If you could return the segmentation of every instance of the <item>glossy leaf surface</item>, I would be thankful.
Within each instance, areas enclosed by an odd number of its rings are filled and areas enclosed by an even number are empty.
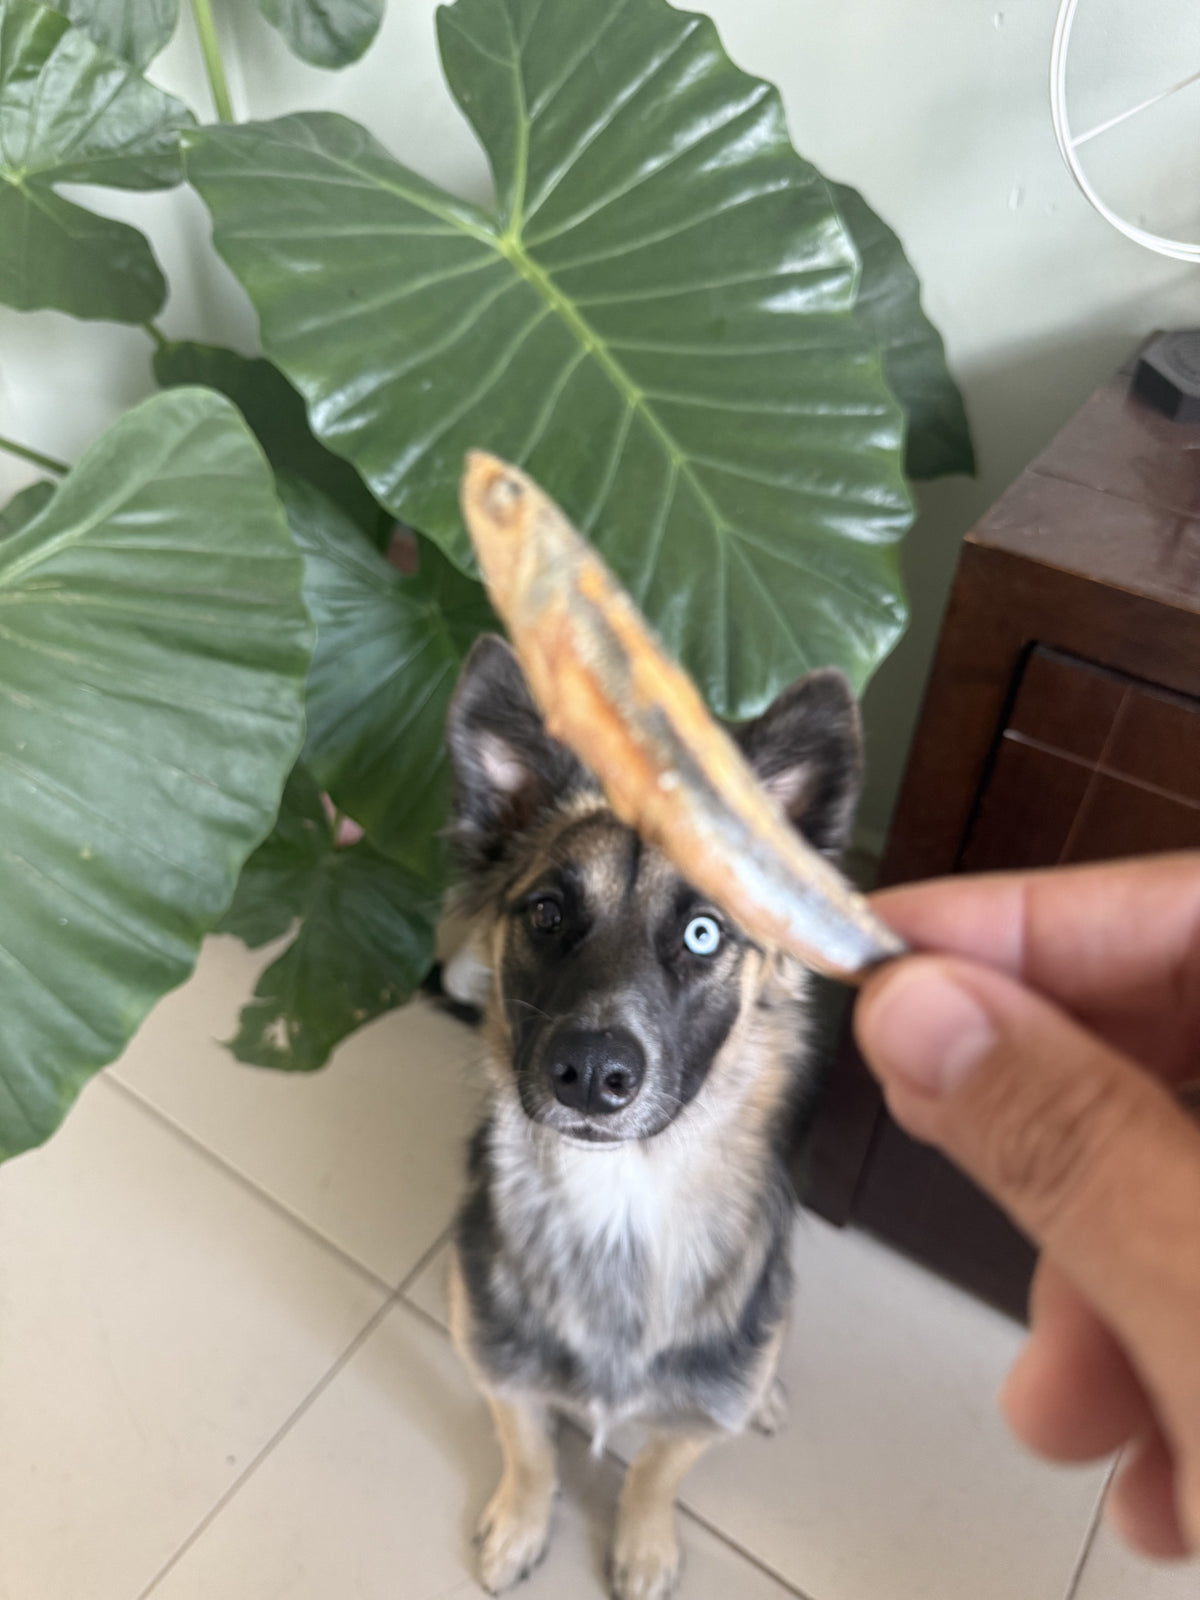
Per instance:
[[[49,4],[62,13],[97,43],[142,70],[170,41],[178,20],[179,0],[48,0]]]
[[[364,827],[378,848],[431,880],[440,879],[445,857],[438,835],[446,820],[450,785],[444,738],[446,708],[465,654],[480,631],[498,626],[478,583],[453,570],[435,548],[423,542],[419,573],[401,577],[338,509],[307,484],[283,484],[283,496],[294,538],[305,559],[305,594],[318,633],[308,682],[305,763],[338,805]]]
[[[313,65],[325,68],[339,68],[356,60],[365,52],[377,33],[385,10],[386,0],[254,0],[260,12],[282,34],[292,52]]]
[[[43,509],[53,495],[55,487],[53,483],[44,480],[33,483],[17,493],[0,512],[0,540],[16,532]]]
[[[261,975],[252,1000],[242,1011],[237,1036],[229,1043],[234,1056],[245,1062],[288,1070],[313,1070],[323,1065],[338,1042],[369,1020],[409,1000],[432,963],[440,892],[364,842],[337,849],[311,779],[302,771],[293,776],[275,832],[248,864],[227,929],[255,942],[284,930],[278,920],[283,907],[300,919],[291,944]]]
[[[310,627],[302,602],[300,566],[262,454],[231,405],[207,391],[181,390],[135,408],[94,446],[37,513],[0,545],[0,1156],[34,1145],[52,1132],[88,1077],[118,1054],[158,998],[190,973],[202,938],[228,905],[243,862],[271,827],[281,787],[301,742]]]
[[[861,686],[898,635],[904,620],[896,546],[912,515],[900,468],[902,419],[851,311],[858,263],[823,179],[790,148],[778,92],[730,64],[709,21],[655,0],[461,0],[439,13],[439,35],[449,84],[484,142],[497,184],[495,213],[463,203],[399,165],[358,125],[320,113],[188,135],[188,172],[213,214],[215,242],[254,300],[267,353],[305,395],[317,434],[358,466],[379,500],[471,569],[455,495],[465,449],[479,444],[526,466],[601,549],[720,712],[748,715],[808,666],[836,662]]]
[[[922,479],[975,471],[973,445],[962,397],[947,368],[943,340],[922,309],[918,277],[906,257],[897,236],[852,187],[838,184],[831,187],[841,215],[861,257],[863,271],[855,313],[882,350],[884,376],[906,415],[905,470],[911,478]]]
[[[165,298],[165,283],[145,237],[129,225],[92,213],[55,192],[59,183],[96,184],[136,190],[168,187],[180,179],[179,134],[193,122],[187,107],[140,77],[134,67],[98,45],[57,11],[22,0],[0,0],[0,301],[22,310],[53,308],[81,317],[137,322],[153,316]]]
[[[173,342],[156,351],[153,362],[156,379],[165,388],[196,384],[212,387],[236,403],[276,471],[305,479],[341,507],[377,543],[383,543],[394,522],[369,493],[353,466],[318,443],[310,428],[302,397],[279,371],[263,358],[248,358],[230,349],[193,342]]]

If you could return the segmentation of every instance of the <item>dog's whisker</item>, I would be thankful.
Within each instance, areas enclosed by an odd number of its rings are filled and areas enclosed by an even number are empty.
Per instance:
[[[553,1023],[556,1019],[547,1012],[532,1003],[516,997],[508,996],[503,998],[505,1006],[518,1006],[530,1011],[549,1022]]]

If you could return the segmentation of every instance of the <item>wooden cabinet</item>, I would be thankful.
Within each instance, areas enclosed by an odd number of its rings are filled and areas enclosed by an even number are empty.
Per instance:
[[[1132,359],[1082,410],[966,538],[881,872],[881,884],[898,883],[955,872],[1027,867],[1200,847],[1200,426],[1175,424],[1148,407],[1131,390]],[[1034,1252],[1013,1226],[941,1157],[910,1140],[893,1124],[847,1034],[805,1156],[805,1204],[837,1222],[855,1221],[1010,1312],[1021,1316]]]

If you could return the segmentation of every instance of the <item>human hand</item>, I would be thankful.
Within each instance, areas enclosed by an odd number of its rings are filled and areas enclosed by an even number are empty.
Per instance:
[[[1200,1133],[1174,1092],[1200,1075],[1200,853],[1049,872],[948,879],[875,895],[879,913],[922,953],[891,963],[865,982],[855,1012],[855,1034],[897,1120],[911,1135],[939,1147],[991,1194],[1042,1249],[1031,1298],[1032,1331],[1001,1395],[1008,1424],[1035,1451],[1054,1460],[1089,1460],[1126,1448],[1106,1509],[1125,1540],[1148,1554],[1166,1558],[1200,1550]]]

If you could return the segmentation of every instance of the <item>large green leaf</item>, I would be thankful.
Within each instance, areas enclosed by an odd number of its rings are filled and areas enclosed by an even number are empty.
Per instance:
[[[0,544],[0,1142],[0,1155],[9,1155],[49,1136],[88,1076],[117,1055],[159,996],[189,975],[202,937],[229,904],[242,863],[270,828],[282,784],[302,739],[302,692],[311,636],[301,597],[301,569],[262,454],[230,403],[207,391],[181,390],[136,407],[93,447],[38,514]]]
[[[214,388],[235,402],[276,470],[306,479],[342,507],[377,544],[385,543],[395,521],[375,501],[352,466],[322,446],[311,433],[302,397],[279,371],[263,358],[247,358],[229,349],[190,342],[178,342],[159,348],[154,355],[154,373],[162,387],[199,384]]]
[[[21,310],[55,308],[80,317],[136,322],[152,317],[165,299],[165,282],[145,238],[132,226],[93,214],[55,193],[59,183],[96,184],[131,189],[170,187],[180,179],[179,133],[193,121],[186,107],[139,76],[134,67],[94,43],[57,11],[22,0],[0,0],[0,300]]]
[[[313,65],[325,68],[339,68],[360,58],[375,37],[383,17],[386,0],[254,0],[260,12],[282,35],[293,52]]]
[[[334,846],[333,832],[318,784],[300,763],[288,777],[273,830],[246,862],[231,903],[216,930],[239,938],[252,949],[284,936],[308,909],[313,878]]]
[[[438,14],[443,61],[452,89],[481,136],[496,176],[495,214],[457,200],[399,165],[355,123],[323,114],[188,134],[187,171],[213,213],[215,242],[256,304],[265,350],[305,395],[317,434],[358,466],[380,500],[471,569],[455,491],[466,447],[482,444],[526,466],[596,541],[722,713],[748,715],[806,666],[837,662],[861,686],[904,622],[896,545],[912,515],[900,468],[902,418],[851,312],[858,262],[823,179],[790,148],[778,92],[730,64],[709,21],[656,0],[461,0]]]
[[[47,0],[47,4],[61,12],[99,44],[142,70],[165,47],[174,32],[178,18],[179,0]]]
[[[942,337],[925,316],[920,299],[920,283],[895,234],[852,187],[835,183],[831,188],[840,213],[862,259],[862,275],[856,311],[882,349],[885,378],[905,412],[907,423],[905,466],[911,478],[926,479],[948,474],[975,472],[974,453],[962,395],[949,374]]]
[[[279,823],[270,839],[249,861],[227,929],[244,937],[283,932],[277,912],[281,903],[302,919],[290,946],[260,977],[253,1000],[242,1010],[238,1033],[229,1046],[238,1060],[293,1071],[319,1068],[339,1041],[371,1019],[408,1001],[431,965],[440,899],[439,888],[412,874],[364,841],[340,850],[321,815],[314,782],[300,770],[289,785]]]
[[[48,481],[43,480],[32,484],[17,493],[0,512],[0,540],[16,532],[42,510],[53,495],[55,486]]]
[[[399,575],[337,508],[307,484],[286,482],[280,486],[293,535],[305,558],[305,596],[318,633],[308,680],[306,764],[340,807],[361,824],[381,851],[435,881],[445,863],[439,833],[446,820],[450,782],[443,740],[446,709],[463,658],[477,634],[497,624],[478,583],[453,570],[432,544],[423,543],[419,573],[409,578]]]
[[[266,1066],[307,1069],[321,1066],[336,1043],[364,1022],[407,1001],[433,960],[433,933],[448,862],[440,835],[446,819],[449,781],[444,745],[445,710],[462,661],[479,632],[498,626],[479,583],[454,568],[430,541],[419,539],[419,571],[403,577],[367,542],[359,528],[311,484],[284,478],[279,485],[295,540],[305,557],[305,598],[318,631],[307,691],[308,731],[304,760],[290,778],[274,831],[248,862],[222,927],[254,947],[284,934],[300,919],[293,943],[263,976],[231,1047],[240,1059]],[[348,848],[338,848],[323,789],[372,836]]]

